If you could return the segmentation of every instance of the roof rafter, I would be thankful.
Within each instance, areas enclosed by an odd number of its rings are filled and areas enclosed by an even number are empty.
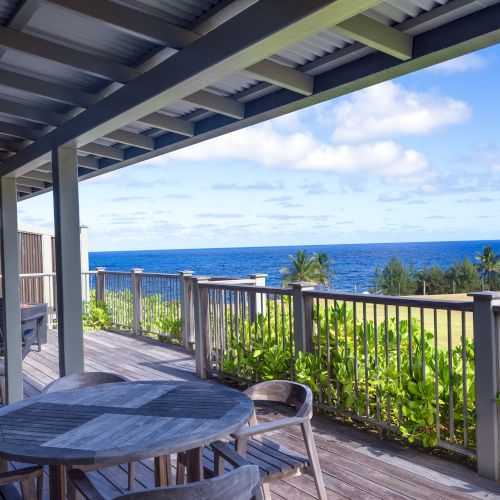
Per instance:
[[[124,83],[128,82],[139,76],[139,72],[134,68],[105,58],[68,47],[27,34],[19,32],[11,28],[0,27],[0,46],[45,59],[78,69],[89,74],[112,81],[116,81]]]
[[[407,60],[411,59],[413,50],[413,37],[394,28],[385,25],[363,14],[360,14],[332,27],[332,30],[342,35],[355,40],[364,44],[402,60]]]
[[[85,145],[79,146],[78,150],[85,153],[88,153],[107,158],[123,161],[124,157],[124,151],[121,149],[115,147],[98,144],[93,142]]]
[[[39,123],[47,125],[59,126],[66,121],[66,117],[62,114],[28,105],[15,102],[4,99],[0,99],[0,108],[3,113]]]
[[[27,92],[36,95],[41,96],[59,102],[81,107],[89,107],[98,102],[99,97],[80,90],[76,88],[60,85],[25,75],[2,69],[0,69],[0,80],[3,85]]]
[[[25,139],[35,140],[41,137],[45,133],[41,130],[15,124],[3,121],[0,121],[0,134],[8,135],[14,137]]]
[[[124,144],[141,148],[147,150],[154,150],[154,139],[145,135],[132,132],[121,129],[110,133],[103,137],[111,140]]]
[[[228,20],[227,16],[220,16],[204,23],[199,24],[194,31],[187,30],[152,15],[138,12],[134,9],[105,0],[87,0],[83,2],[79,0],[48,0],[53,4],[92,18],[97,19],[125,32],[134,34],[152,42],[162,44],[175,49],[181,49],[187,46],[219,25]],[[249,67],[245,71],[257,78],[309,96],[312,92],[313,77],[271,61],[265,61],[265,64],[256,64]],[[233,13],[242,12],[241,7]],[[248,1],[242,6],[248,6]]]
[[[169,116],[158,112],[154,112],[135,121],[137,121],[159,129],[179,134],[184,136],[191,137],[194,135],[194,123],[174,117]]]

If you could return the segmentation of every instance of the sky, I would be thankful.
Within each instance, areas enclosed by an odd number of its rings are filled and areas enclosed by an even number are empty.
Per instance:
[[[358,243],[500,239],[500,44],[282,117],[80,183],[80,221],[89,227],[90,251]],[[49,227],[53,225],[52,192],[19,203],[19,223]]]

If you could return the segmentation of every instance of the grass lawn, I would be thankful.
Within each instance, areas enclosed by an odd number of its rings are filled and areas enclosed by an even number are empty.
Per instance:
[[[444,310],[437,310],[437,330],[438,344],[440,348],[447,348],[448,344],[448,313]],[[450,320],[451,328],[451,337],[452,347],[461,344],[462,330],[462,312],[458,311],[452,311]],[[465,294],[446,294],[446,295],[424,296],[428,299],[471,301],[472,299]],[[434,332],[434,311],[431,309],[424,309],[424,326],[426,330]],[[465,329],[466,335],[471,339],[473,335],[473,316],[471,312],[465,312]],[[374,316],[374,304],[366,304],[366,310],[367,320],[373,320]],[[384,305],[377,305],[377,322],[379,323],[384,320]],[[400,320],[408,319],[408,308],[400,306],[399,311]],[[421,320],[421,313],[420,309],[412,308],[411,313],[412,317]],[[356,309],[358,320],[362,319],[363,309],[363,305],[358,303]],[[396,317],[396,306],[388,306],[388,317]],[[416,298],[424,298],[423,296],[416,296]]]

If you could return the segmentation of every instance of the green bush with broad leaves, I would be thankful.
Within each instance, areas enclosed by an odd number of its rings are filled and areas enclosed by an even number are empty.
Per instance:
[[[97,302],[95,296],[95,291],[91,292],[90,300],[84,304],[83,311],[83,325],[84,331],[93,331],[103,329],[105,330],[111,328],[112,324],[111,315],[107,306],[104,302]]]
[[[115,328],[125,331],[133,331],[133,296],[132,291],[128,290],[115,291],[105,290],[104,302],[96,302],[95,290],[91,291],[90,299],[84,306],[83,322],[85,331]],[[142,299],[142,320],[139,324],[143,334],[167,342],[181,343],[182,321],[181,323],[179,301],[165,301],[161,294],[143,294]]]
[[[271,303],[264,314],[258,314],[254,322],[237,320],[234,314],[225,314],[225,329],[227,336],[222,346],[220,338],[213,346],[215,368],[220,374],[246,382],[255,382],[274,379],[290,379],[306,384],[313,390],[317,402],[321,407],[334,412],[345,418],[360,419],[368,424],[382,423],[385,428],[399,433],[410,442],[416,441],[426,447],[438,446],[438,431],[440,440],[475,449],[475,401],[474,354],[472,341],[466,337],[450,351],[440,348],[433,332],[426,330],[416,318],[397,321],[393,316],[376,324],[371,320],[355,319],[353,309],[341,303],[328,307],[316,305],[313,310],[313,352],[295,354],[295,350],[288,297],[283,297],[287,307],[276,307]]]

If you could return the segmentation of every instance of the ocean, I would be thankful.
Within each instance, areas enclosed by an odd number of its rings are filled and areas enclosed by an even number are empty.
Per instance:
[[[363,292],[372,287],[376,268],[385,266],[393,256],[398,256],[406,265],[413,264],[418,270],[425,265],[437,265],[446,268],[455,262],[468,258],[474,261],[476,255],[488,244],[500,255],[500,240],[490,241],[478,241],[359,244],[290,246],[165,250],[91,252],[89,256],[91,270],[100,265],[111,271],[127,271],[133,268],[142,268],[146,272],[173,273],[183,270],[191,270],[200,275],[206,275],[236,277],[245,277],[253,273],[268,273],[266,280],[267,285],[279,285],[281,276],[279,271],[281,267],[288,265],[290,254],[295,254],[297,250],[306,249],[311,254],[315,252],[326,252],[335,262],[333,267],[336,273],[333,285],[335,290]]]

